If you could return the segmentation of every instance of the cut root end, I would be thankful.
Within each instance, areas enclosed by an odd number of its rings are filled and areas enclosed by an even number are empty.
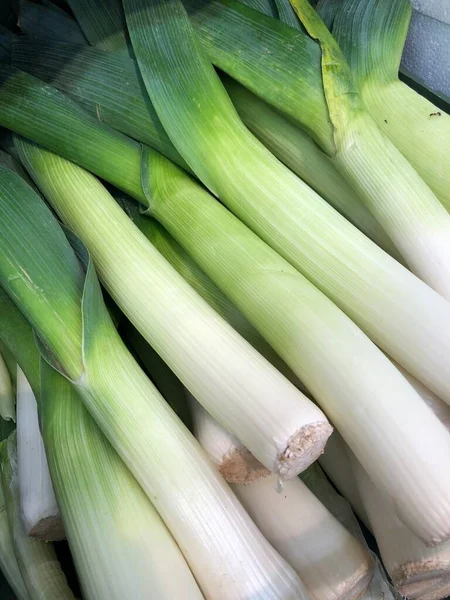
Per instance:
[[[65,533],[62,521],[59,515],[54,515],[40,520],[29,532],[29,536],[43,541],[50,542],[60,541],[65,539]]]
[[[253,456],[248,449],[244,447],[234,449],[225,456],[219,467],[219,471],[228,483],[239,484],[248,484],[254,482],[270,475],[270,471]]]
[[[315,461],[323,453],[326,442],[333,430],[329,423],[321,421],[313,424],[308,424],[297,431],[290,439],[285,450],[279,457],[274,470],[281,480],[287,480],[297,475],[303,471]]]

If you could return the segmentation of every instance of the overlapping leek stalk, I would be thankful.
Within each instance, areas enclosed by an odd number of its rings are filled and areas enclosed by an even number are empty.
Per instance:
[[[440,423],[384,355],[323,295],[204,191],[176,167],[155,153],[150,155],[150,165],[153,213],[165,224],[173,223],[172,230],[196,260],[242,310],[300,378],[337,425],[374,478],[388,488],[397,501],[401,517],[428,540],[428,531],[446,530],[446,503],[438,497],[441,492],[445,498],[446,483],[439,467],[433,473],[428,466],[427,472],[434,485],[443,490],[436,495],[437,504],[431,510],[428,498],[419,512],[404,490],[413,489],[419,473],[421,478],[426,454],[435,457],[437,443],[442,444],[442,455],[450,451],[450,438]],[[117,205],[111,206],[112,199],[94,178],[78,167],[29,143],[19,140],[16,144],[21,159],[64,222],[91,247],[107,286],[113,291],[106,267],[106,251],[98,249],[112,233],[111,221],[100,236],[99,225],[93,230],[91,222],[99,223],[107,210],[123,219]],[[217,420],[244,442],[232,421],[226,422],[214,406]],[[292,421],[293,413],[281,408],[282,398],[277,398],[274,420],[280,413]],[[133,231],[124,223],[114,236],[115,241],[128,230],[128,243]],[[314,426],[306,430],[307,440],[315,435]],[[406,409],[411,416],[406,427],[403,416]],[[337,351],[329,343],[330,336],[338,342]],[[267,468],[271,463],[252,452]],[[354,398],[358,398],[360,411],[354,411]],[[302,450],[310,458],[314,448]],[[115,299],[124,306],[124,300],[115,293]],[[442,515],[435,521],[436,506]],[[323,364],[327,364],[327,377],[324,377]],[[216,389],[217,398],[223,402],[221,393]],[[382,445],[379,434],[380,427],[383,431]],[[237,414],[242,422],[242,408]],[[417,439],[422,440],[419,452]],[[89,198],[85,189],[92,190]]]
[[[298,196],[285,212],[277,202],[263,216],[265,232],[282,253],[288,249],[291,260],[321,289],[339,305],[387,352],[446,401],[450,401],[450,366],[445,358],[450,352],[450,305],[375,246],[323,203],[318,202],[312,197],[302,205]],[[117,186],[148,206],[149,200],[141,185],[141,149],[138,144],[110,130],[103,124],[89,117],[65,97],[26,74],[4,67],[3,72],[4,83],[0,92],[0,121],[5,125],[82,165]],[[253,209],[259,210],[262,204],[259,195]],[[250,209],[244,198],[243,202],[247,216]],[[280,181],[274,181],[278,191]],[[257,225],[263,225],[258,218]]]
[[[259,528],[270,542],[278,551],[296,570],[304,582],[310,596],[313,600],[356,599],[366,589],[372,576],[372,563],[370,555],[361,545],[334,517],[298,477],[284,483],[281,490],[277,490],[277,479],[270,476],[246,485],[232,485],[234,491]]]
[[[54,541],[63,539],[65,535],[49,472],[47,458],[39,426],[38,413],[36,398],[30,385],[19,365],[17,371],[17,456],[19,484],[20,514],[25,534],[46,541]]]
[[[338,5],[332,31],[349,64],[365,105],[381,129],[409,161],[450,212],[450,171],[448,161],[450,153],[450,116],[399,80],[398,73],[411,15],[410,0],[398,0],[394,2],[387,0],[341,0]]]
[[[16,434],[12,433],[7,440],[2,441],[0,445],[0,453],[2,484],[9,524],[12,535],[15,552],[20,569],[30,600],[75,600],[66,580],[51,544],[29,537],[23,528],[20,513],[17,464]]]
[[[41,351],[70,379],[91,413],[152,501],[181,548],[206,598],[265,598],[291,600],[304,597],[304,587],[294,572],[264,539],[192,436],[173,413],[123,345],[104,306],[93,266],[90,261],[85,274],[57,222],[40,198],[14,173],[0,169],[2,221],[0,276],[1,283],[34,327],[41,341]],[[159,324],[166,332],[174,326],[174,322],[160,319]],[[19,230],[23,242],[18,248],[13,242]],[[117,232],[111,231],[112,238],[104,238],[105,247],[110,245]],[[153,305],[156,301],[157,287],[151,285]],[[142,273],[142,264],[137,267],[133,277]],[[181,327],[176,338],[180,349]],[[22,275],[25,271],[28,276],[25,284]],[[202,322],[196,319],[194,325],[198,328]],[[125,235],[129,247],[132,241]],[[123,265],[122,276],[128,267]],[[104,212],[102,221],[109,216]],[[175,283],[179,277],[169,279]]]
[[[322,148],[332,157],[335,164],[385,230],[412,270],[440,293],[450,299],[450,216],[414,169],[377,126],[365,109],[352,80],[350,71],[336,43],[307,0],[296,0],[293,5],[311,37],[320,40],[320,45],[292,28],[233,1],[217,0],[206,3],[193,0],[185,3],[205,49],[215,64],[264,99],[285,111],[312,135]],[[180,152],[203,182],[244,218],[243,201],[227,178],[232,170],[235,185],[248,194],[253,190],[261,205],[261,192],[250,187],[242,171],[254,173],[257,168],[244,160],[249,156],[261,166],[260,177],[269,187],[269,170],[276,170],[243,134],[227,108],[223,94],[211,80],[207,85],[205,68],[201,75],[197,64],[195,80],[189,70],[187,56],[193,72],[192,56],[201,49],[198,40],[196,49],[186,50],[186,62],[177,74],[179,91],[183,81],[184,93],[176,101],[172,90],[172,103],[166,101],[158,107],[156,96],[164,97],[164,87],[158,89],[157,60],[147,72],[149,94],[163,124]],[[258,230],[269,243],[280,245],[286,257],[298,264],[300,256],[291,254],[286,246],[272,236],[272,241],[259,221]],[[288,211],[288,195],[294,187],[281,188],[279,172],[277,188],[272,189]],[[174,107],[191,133],[177,131],[175,113],[165,121],[162,114],[169,114]],[[203,104],[195,109],[194,103],[187,107],[195,89],[203,91]],[[202,115],[203,129],[197,122],[195,132],[190,121],[197,110],[197,116]],[[228,135],[220,135],[217,123],[219,116]],[[175,74],[173,62],[164,77],[167,86],[171,72]],[[326,68],[330,61],[336,65],[336,69]],[[234,160],[227,154],[234,149]],[[147,28],[148,44],[152,38]],[[132,41],[133,32],[128,23]],[[191,117],[184,116],[189,109]],[[134,12],[139,10],[137,1]]]
[[[93,421],[71,384],[42,361],[42,414],[43,431],[51,469],[69,541],[85,597],[91,599],[151,598],[156,595],[163,599],[186,598],[190,600],[201,600],[203,597],[175,541],[140,486]]]
[[[222,81],[236,108],[241,119],[254,134],[270,151],[361,231],[399,261],[403,261],[398,251],[380,225],[335,167],[332,161],[304,131],[237,82],[229,77],[222,76]]]
[[[426,546],[420,539],[397,518],[393,501],[386,492],[376,487],[352,452],[338,434],[334,433],[321,461],[333,479],[345,493],[360,517],[373,532],[376,538],[383,562],[398,592],[407,597],[419,600],[436,600],[444,597],[448,594],[450,581],[450,545],[448,541],[431,548]]]

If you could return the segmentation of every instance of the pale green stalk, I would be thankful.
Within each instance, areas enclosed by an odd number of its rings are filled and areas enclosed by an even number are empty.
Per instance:
[[[8,368],[6,363],[1,353],[0,354],[0,418],[7,420],[11,420],[15,421],[15,402],[13,388]]]
[[[408,160],[438,197],[446,208],[450,211],[450,172],[448,158],[450,151],[450,116],[398,79],[400,63],[411,15],[411,6],[409,0],[398,0],[394,2],[387,0],[341,0],[333,24],[332,31],[348,61],[365,105],[380,128]]]
[[[13,539],[13,544],[20,569],[31,600],[75,600],[71,592],[51,544],[28,537],[23,528],[20,514],[17,463],[16,436],[13,432],[6,441],[0,443],[0,454],[3,490],[8,516],[8,520]]]
[[[400,516],[424,537],[447,536],[447,490],[450,480],[444,481],[441,468],[426,469],[430,487],[436,487],[436,497],[432,500],[424,495],[423,501],[410,503],[408,490],[415,490],[419,474],[423,482],[424,462],[432,464],[435,454],[450,455],[450,438],[440,422],[390,362],[350,320],[291,266],[255,236],[193,180],[164,158],[155,154],[150,154],[151,204],[152,212],[179,240],[199,264],[253,323],[302,381],[341,431],[374,478],[387,488],[397,501]],[[126,235],[129,248],[139,239],[124,222],[121,211],[95,179],[80,168],[30,143],[18,140],[16,146],[25,165],[68,227],[78,234],[92,250],[103,279],[125,311],[130,313],[131,303],[112,286],[113,242]],[[267,467],[271,463],[262,459],[238,433],[239,422],[225,420],[214,406],[215,413],[203,402],[204,406]],[[274,419],[286,414],[291,423],[295,414],[282,406],[285,399],[277,399]],[[113,231],[112,220],[106,225],[106,211],[118,221]],[[124,269],[126,252],[122,250],[120,268]],[[243,407],[236,414],[236,420],[243,421]],[[312,424],[306,435],[317,435]],[[268,387],[262,382],[261,393],[268,394]],[[127,286],[126,298],[130,298],[131,280]],[[246,402],[246,409],[251,407],[249,391]],[[409,413],[408,425],[404,423],[405,410]],[[225,394],[216,387],[218,398]],[[132,295],[135,310],[137,293]],[[110,257],[102,245],[108,245]],[[122,286],[127,284],[122,273]],[[144,305],[138,315],[146,311]],[[441,516],[435,520],[437,510]]]
[[[129,353],[115,329],[103,303],[99,286],[91,261],[85,274],[77,262],[74,253],[57,222],[40,198],[13,173],[0,170],[2,221],[1,223],[0,282],[13,297],[44,343],[39,346],[48,358],[72,380],[89,411],[149,496],[183,552],[205,597],[216,600],[251,598],[256,600],[292,600],[304,597],[304,588],[293,571],[264,539],[192,436],[174,414]],[[172,294],[179,291],[178,278],[155,258],[152,278],[142,295],[154,306],[158,299],[158,273],[163,269]],[[202,316],[208,310],[195,294],[189,315],[184,311],[184,324],[189,324],[201,333]],[[182,348],[182,326],[177,331],[176,347],[189,367],[196,356],[195,344]],[[148,270],[135,260],[125,264],[118,278],[124,280],[128,294],[127,267],[135,265],[130,278],[139,280]],[[109,230],[111,237],[104,237],[98,228],[109,216],[105,211],[96,227],[96,238],[104,241],[105,248],[115,244],[116,229]],[[153,313],[166,335],[175,324],[158,312]],[[21,273],[25,271],[34,285],[22,286]],[[214,330],[209,338],[217,345],[221,337]],[[199,305],[200,317],[188,320]],[[129,230],[124,237],[132,254]],[[176,297],[179,312],[182,295]],[[21,245],[15,245],[13,242],[20,235]],[[123,218],[130,223],[130,232],[135,228],[125,215]],[[120,211],[114,200],[110,202]]]
[[[277,490],[276,480],[271,476],[246,485],[233,485],[233,489],[244,506],[269,541],[296,570],[304,582],[312,600],[356,600],[367,587],[373,574],[370,554],[366,550],[325,507],[298,477],[284,483],[281,490]]]

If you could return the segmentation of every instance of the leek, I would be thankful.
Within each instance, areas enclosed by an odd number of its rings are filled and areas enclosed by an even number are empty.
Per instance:
[[[137,356],[155,386],[184,424],[192,431],[192,421],[190,412],[186,398],[186,392],[184,387],[180,381],[166,364],[141,335],[135,327],[129,323],[125,333],[125,338]]]
[[[299,214],[295,228],[292,219],[298,208],[298,197],[286,215],[277,204],[269,212],[272,221],[285,228],[283,224],[291,223],[285,242],[289,242],[291,260],[302,249],[302,266],[309,278],[347,312],[373,339],[440,396],[450,401],[449,366],[445,358],[450,352],[450,341],[446,332],[450,331],[449,306],[405,270],[377,250],[345,224],[340,223],[344,229],[338,236],[336,228],[330,233],[330,212],[322,214],[319,220],[322,235],[327,230],[330,246],[315,243],[304,230],[305,220]],[[107,136],[106,127],[84,117],[84,125],[80,112],[65,99],[53,93],[50,106],[49,88],[38,84],[36,80],[8,70],[10,87],[7,93],[5,84],[0,99],[2,111],[0,117],[4,124],[81,164],[120,187],[144,204],[148,203],[140,183],[138,160],[139,147],[112,132]],[[268,235],[274,242],[280,239],[280,229],[266,222]],[[32,95],[34,101],[26,107],[22,97]],[[36,122],[35,115],[39,105],[49,112],[40,111],[40,121]],[[339,245],[341,260],[336,260],[336,241]],[[310,212],[311,204],[306,203],[301,210]],[[82,141],[72,134],[82,135]],[[100,154],[97,144],[103,145]],[[362,253],[357,260],[358,248]],[[91,98],[92,110],[96,112]],[[91,84],[86,90],[93,89]],[[441,339],[437,340],[438,331]]]
[[[188,399],[193,421],[193,431],[196,438],[217,467],[220,473],[228,483],[249,484],[259,479],[267,477],[270,473],[249,451],[234,435],[223,428],[197,401],[193,396],[188,393]],[[285,557],[291,565],[295,567],[289,559]]]
[[[52,473],[63,515],[71,550],[74,556],[84,595],[88,599],[150,598],[156,596],[162,599],[182,598],[199,600],[203,597],[177,545],[141,488],[102,434],[84,407],[72,386],[54,370],[42,362],[42,409],[43,433],[46,441]]]
[[[63,539],[65,535],[50,476],[44,445],[39,427],[37,403],[32,389],[23,372],[18,365],[17,370],[17,455],[19,484],[20,512],[23,527],[26,535],[47,541],[53,541]]]
[[[266,598],[287,600],[304,597],[304,588],[295,573],[264,539],[192,436],[173,413],[123,345],[103,304],[99,285],[91,261],[84,273],[62,231],[44,203],[20,178],[10,171],[0,170],[0,197],[3,219],[1,224],[0,281],[35,329],[41,341],[40,349],[72,382],[86,406],[152,501],[182,550],[205,597],[219,599]],[[191,345],[191,352],[180,350],[181,327],[177,331],[176,347],[185,361],[197,352]],[[173,320],[159,318],[158,323],[167,335],[174,326]],[[145,273],[141,264],[134,263],[133,278]],[[156,305],[158,287],[151,284],[152,305]],[[113,231],[103,240],[109,248],[117,233]],[[178,276],[169,278],[173,291],[179,289]],[[120,278],[130,296],[125,278],[128,268],[125,264]],[[104,212],[96,227],[99,239],[103,239],[98,227],[109,215]],[[133,246],[130,238],[134,226],[124,233],[128,246]],[[13,243],[20,231],[22,243],[19,247]],[[34,285],[23,285],[23,272]],[[189,325],[189,315],[184,311],[184,326]],[[197,318],[193,324],[197,330],[202,321]],[[208,312],[201,301],[201,312]],[[216,344],[221,337],[213,335]],[[99,186],[94,179],[89,185]],[[120,211],[113,199],[111,204]],[[197,296],[192,296],[197,307]],[[178,311],[181,295],[177,300]]]
[[[212,310],[166,262],[126,216],[99,182],[80,167],[23,140],[16,144],[21,158],[32,176],[67,226],[77,233],[92,252],[103,281],[117,303],[189,390],[222,425],[234,433],[265,466],[283,478],[291,477],[305,468],[320,455],[331,430],[324,415],[314,404],[283,377]],[[137,279],[152,290],[153,303],[150,311],[146,295],[138,293]],[[211,353],[211,340],[215,340],[215,350],[221,369],[215,367],[215,360]],[[179,331],[183,331],[186,347],[183,353]],[[179,311],[183,296],[185,309]],[[192,355],[193,342],[197,348],[196,354]],[[94,231],[92,222],[98,222]],[[98,235],[102,225],[104,232]],[[129,289],[137,291],[130,295]],[[173,326],[178,320],[179,328]]]
[[[150,8],[136,0],[127,5],[134,9],[128,21],[129,30],[147,90],[162,122],[177,148],[203,182],[287,258],[304,269],[303,261],[297,253],[292,254],[285,243],[275,239],[277,234],[268,235],[268,227],[262,227],[270,206],[261,201],[262,191],[248,181],[250,172],[258,181],[264,181],[267,199],[283,198],[282,206],[290,212],[289,198],[295,188],[274,162],[269,160],[242,131],[241,125],[232,113],[208,63],[200,54],[204,49],[216,65],[301,124],[333,159],[335,164],[385,230],[412,270],[440,293],[450,299],[450,216],[413,168],[389,140],[382,134],[366,111],[353,83],[349,69],[337,45],[307,0],[293,0],[293,5],[311,37],[319,40],[325,67],[322,72],[320,46],[297,31],[231,0],[214,0],[205,4],[195,0],[186,4],[199,35],[198,41],[190,32],[190,39],[195,41],[188,50],[186,19],[176,27],[184,27],[184,65],[179,57],[178,67],[169,55],[163,56],[163,32],[158,30],[158,43],[149,26],[139,41],[152,51],[151,69],[136,47],[139,31],[129,24],[144,19]],[[240,196],[247,195],[258,197],[258,218],[250,221]],[[196,90],[203,90],[201,108],[189,99],[196,97]],[[278,177],[271,190],[269,181],[276,171]],[[328,61],[337,65],[335,70],[325,68]],[[306,216],[298,200],[296,211]],[[216,121],[220,121],[226,135],[221,134]],[[306,194],[297,188],[297,199]],[[164,72],[164,86],[157,86]],[[184,130],[178,122],[182,113]],[[176,19],[173,7],[170,22]]]
[[[183,597],[198,600],[202,597],[180,552],[155,510],[136,481],[104,437],[68,382],[41,359],[34,343],[31,327],[9,299],[4,297],[0,317],[0,335],[14,340],[14,350],[24,369],[30,370],[30,363],[38,363],[40,386],[39,404],[43,436],[47,449],[51,471],[71,549],[86,599],[118,600],[128,595],[144,598],[157,590],[160,598],[172,599],[183,591]],[[11,328],[13,336],[7,335]]]
[[[16,416],[13,388],[9,371],[6,363],[1,353],[0,354],[0,418],[7,420],[11,420],[15,421],[15,414]]]
[[[0,455],[3,491],[8,515],[8,519],[13,538],[13,543],[18,562],[29,596],[30,600],[65,600],[74,600],[74,597],[68,586],[64,575],[51,545],[41,541],[28,537],[24,531],[20,517],[16,445],[16,434],[12,433],[9,438],[0,443]]]
[[[380,128],[398,148],[450,212],[450,170],[447,165],[450,152],[450,116],[399,80],[398,73],[411,15],[410,0],[398,0],[394,2],[387,0],[341,0],[333,24],[333,33],[348,61],[365,105]]]

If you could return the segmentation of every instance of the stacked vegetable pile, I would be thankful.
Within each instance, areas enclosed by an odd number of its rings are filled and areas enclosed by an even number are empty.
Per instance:
[[[70,599],[79,594],[60,566],[53,542],[67,538],[83,597],[89,600],[139,599],[178,600],[317,600],[392,599],[397,592],[417,600],[439,599],[450,591],[450,117],[399,80],[398,70],[410,16],[408,0],[320,0],[315,9],[305,0],[122,0],[75,0],[46,2],[21,2],[17,25],[0,31],[0,312],[0,567],[18,600]],[[389,579],[363,537],[353,512],[374,536]]]

